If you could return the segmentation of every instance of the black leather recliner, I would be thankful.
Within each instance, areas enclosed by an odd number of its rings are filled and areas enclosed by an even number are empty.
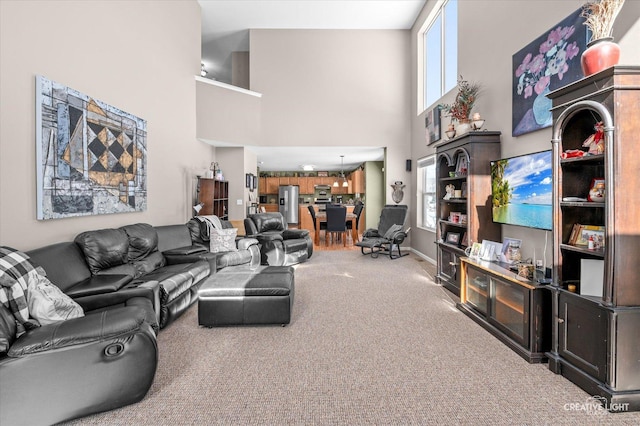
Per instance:
[[[281,213],[277,212],[250,214],[244,221],[246,235],[257,239],[260,243],[261,261],[262,265],[281,266],[286,266],[304,262],[313,255],[313,241],[309,234],[309,230],[297,229],[287,229],[287,226]]]

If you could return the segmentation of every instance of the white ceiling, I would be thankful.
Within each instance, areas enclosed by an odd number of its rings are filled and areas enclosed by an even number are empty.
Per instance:
[[[427,0],[198,0],[201,7],[202,23],[202,62],[208,72],[207,78],[212,78],[225,83],[231,83],[231,53],[235,51],[249,51],[249,29],[410,29]],[[382,161],[384,156],[384,148],[340,147],[306,147],[302,148],[288,147],[249,147],[257,154],[260,170],[277,171],[299,170],[302,164],[315,164],[317,170],[340,171],[340,155],[344,155],[345,170],[351,170],[366,161]]]

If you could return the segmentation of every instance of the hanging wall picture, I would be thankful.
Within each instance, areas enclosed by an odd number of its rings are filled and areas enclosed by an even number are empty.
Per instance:
[[[426,140],[427,145],[430,145],[440,140],[441,138],[441,110],[439,105],[430,110],[425,113]]]
[[[583,9],[579,9],[521,50],[513,55],[512,92],[512,135],[517,136],[551,126],[552,122],[551,107],[551,101],[546,94],[577,80],[583,77],[580,59],[581,54],[585,50],[587,42],[587,29],[583,24],[584,18],[580,16]]]
[[[36,76],[36,128],[37,218],[41,220],[93,215],[141,211],[146,210],[147,202],[146,139],[147,135],[146,120],[140,118],[42,76]]]

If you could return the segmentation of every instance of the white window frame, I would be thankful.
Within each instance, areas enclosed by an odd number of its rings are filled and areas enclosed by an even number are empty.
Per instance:
[[[458,65],[457,61],[458,51],[458,24],[457,20],[458,10],[458,0],[436,0],[434,6],[417,34],[418,80],[417,84],[418,90],[417,96],[418,102],[417,109],[418,115],[420,115],[456,86],[458,77]],[[440,84],[439,93],[428,101],[427,94],[427,67],[428,53],[426,47],[426,36],[437,21],[443,22],[440,29],[440,46],[437,52],[439,62]],[[447,19],[445,9],[449,4],[455,8],[455,19]],[[447,36],[447,29],[454,31]],[[448,28],[452,25],[447,22],[453,22],[454,28]]]
[[[436,184],[436,169],[435,154],[419,159],[417,163],[417,180],[416,185],[417,191],[416,196],[417,216],[416,214],[418,228],[436,233],[437,215]],[[429,208],[429,201],[431,202],[432,208]]]

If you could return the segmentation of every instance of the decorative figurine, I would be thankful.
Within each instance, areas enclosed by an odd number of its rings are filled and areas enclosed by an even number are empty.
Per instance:
[[[402,181],[395,181],[394,184],[390,185],[393,189],[392,196],[393,201],[396,203],[400,203],[402,200],[404,195],[403,190],[405,186]]]
[[[450,184],[445,187],[446,193],[443,199],[446,200],[448,200],[454,197],[455,187],[453,184]]]
[[[604,153],[604,126],[602,121],[595,123],[594,130],[595,128],[596,132],[588,137],[582,144],[583,147],[588,147],[589,149],[587,154],[592,155],[598,155]]]

